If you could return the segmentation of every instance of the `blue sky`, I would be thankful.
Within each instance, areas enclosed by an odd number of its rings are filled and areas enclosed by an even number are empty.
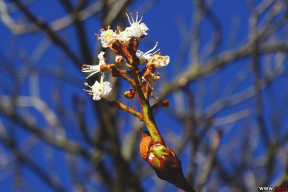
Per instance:
[[[139,16],[144,16],[143,21],[149,29],[148,34],[140,43],[139,49],[144,52],[152,48],[157,41],[161,51],[161,55],[170,55],[171,61],[167,67],[158,71],[162,74],[166,74],[162,81],[171,81],[178,73],[186,70],[190,58],[188,49],[186,53],[182,51],[184,39],[181,35],[192,33],[192,15],[195,10],[192,1],[184,0],[179,1],[171,0],[159,0],[153,8],[143,14],[139,11]],[[96,114],[90,107],[94,101],[83,91],[83,75],[78,67],[74,66],[71,60],[64,57],[56,45],[51,45],[47,42],[48,48],[39,61],[33,64],[35,68],[62,70],[67,74],[73,75],[79,82],[62,83],[58,88],[65,107],[69,113],[73,114],[72,96],[79,96],[85,98],[86,112],[86,122],[91,129],[97,124]],[[249,14],[246,1],[237,1],[223,0],[213,2],[212,10],[222,24],[222,42],[220,48],[220,52],[227,50],[231,42],[230,36],[233,31],[237,30],[235,42],[236,47],[247,40]],[[23,63],[19,57],[25,56],[33,60],[33,54],[39,42],[45,41],[46,34],[41,33],[25,34],[18,36],[13,36],[4,24],[0,21],[0,50],[6,57],[14,63],[16,68],[22,69]],[[206,94],[203,104],[195,103],[203,110],[212,104],[215,99],[214,85],[219,81],[220,94],[244,65],[249,65],[249,59],[245,58],[226,67],[213,77],[203,78],[199,83],[191,84],[191,89],[196,95],[201,88],[205,88]],[[62,5],[54,0],[49,1],[39,0],[29,6],[29,10],[47,22],[51,22],[65,16],[66,12]],[[94,33],[99,33],[102,27],[99,21],[102,12],[86,20],[84,24],[90,51],[94,53],[100,42],[96,40]],[[39,85],[40,97],[44,99],[51,108],[55,109],[57,105],[53,102],[53,91],[58,81],[45,77],[45,72],[39,77]],[[170,117],[164,110],[160,109],[156,114],[156,121],[160,130],[164,135],[170,131],[181,133],[181,125]],[[71,181],[67,174],[69,169],[65,163],[65,156],[61,150],[53,149],[54,155],[58,157],[55,163],[55,169],[59,175],[59,179],[70,192],[71,190]],[[57,34],[65,39],[76,55],[80,58],[80,51],[73,25],[63,30]],[[45,158],[45,152],[51,150],[41,142],[29,152],[39,166],[49,170]],[[215,119],[248,108],[252,114],[252,122],[255,106],[253,100],[249,100],[239,105],[226,109],[215,115]],[[205,45],[211,41],[213,28],[207,19],[204,19],[201,29],[200,54],[205,50]],[[27,169],[23,169],[24,177],[37,190],[41,189],[41,192],[48,192],[53,191]],[[68,138],[74,139],[84,144],[83,138],[79,137],[80,131],[70,121],[62,122],[66,130]],[[12,94],[11,84],[14,78],[2,72],[0,77],[7,85],[7,89],[1,89],[0,93],[4,95]],[[275,90],[277,107],[280,107],[280,98],[283,93],[281,88],[285,81],[279,78],[271,88]],[[10,176],[0,182],[0,188],[5,191],[13,191],[13,176]],[[224,143],[229,142],[230,135],[237,134],[243,125],[243,121],[235,124],[233,131],[227,131],[222,141]],[[128,11],[134,14],[146,5],[146,1],[135,0]],[[24,78],[19,93],[24,96],[29,96],[29,78]],[[249,87],[253,79],[251,73],[235,91],[237,93]],[[17,129],[17,139],[20,143],[26,140],[29,134],[21,129]],[[39,119],[38,123],[44,127],[47,126],[44,119],[34,109],[28,109]],[[264,113],[268,118],[271,114],[271,109],[264,99]],[[17,12],[10,15],[17,21],[25,20],[22,14]],[[189,164],[186,156],[182,154],[183,170],[187,174],[186,168]],[[163,191],[175,191],[176,188],[172,185],[168,184]],[[131,124],[127,124],[122,130],[126,132],[131,131]],[[149,180],[145,180],[143,187],[148,190]],[[174,108],[173,95],[167,96]],[[120,112],[120,116],[130,120],[124,112]],[[179,56],[185,54],[183,61],[179,64]],[[122,90],[128,90],[127,85],[123,82]],[[9,124],[6,118],[2,118],[5,125]],[[181,29],[178,22],[183,18],[183,23],[180,22]],[[259,145],[259,154],[263,151]],[[86,162],[81,162],[85,168]],[[262,62],[268,58],[261,58]],[[262,95],[268,94],[264,91]],[[205,60],[208,58],[200,58]]]

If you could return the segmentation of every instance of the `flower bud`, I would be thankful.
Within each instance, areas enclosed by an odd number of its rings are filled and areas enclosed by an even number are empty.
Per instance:
[[[111,71],[110,66],[106,64],[101,64],[100,69],[100,71],[106,73],[110,73]]]
[[[126,66],[126,62],[124,58],[120,55],[117,55],[115,58],[116,65],[117,64],[121,66]]]
[[[130,89],[130,91],[126,91],[124,94],[124,97],[127,99],[133,99],[135,95],[135,90],[134,89]]]

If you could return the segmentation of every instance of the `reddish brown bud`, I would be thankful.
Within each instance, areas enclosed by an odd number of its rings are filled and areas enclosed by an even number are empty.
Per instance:
[[[147,158],[147,161],[152,168],[156,171],[157,170],[161,170],[161,164],[160,160],[155,154],[151,153]]]
[[[155,171],[157,175],[160,179],[165,180],[177,186],[182,182],[187,182],[183,174],[181,166],[181,162],[172,149],[165,145],[161,144],[153,144],[150,148],[148,153],[147,160],[146,160],[149,164]],[[146,154],[144,152],[144,157],[141,155],[144,158]]]
[[[141,128],[142,139],[140,145],[140,153],[143,159],[148,162],[151,167],[155,170],[155,172],[160,179],[165,180],[184,190],[185,191],[195,191],[190,185],[188,180],[184,177],[181,165],[181,162],[173,150],[164,144],[162,144],[158,143],[154,144],[153,140],[148,131],[143,131]]]

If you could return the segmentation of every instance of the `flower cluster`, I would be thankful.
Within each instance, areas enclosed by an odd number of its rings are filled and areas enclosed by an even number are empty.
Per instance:
[[[155,46],[155,47],[145,53],[144,53],[138,49],[139,41],[147,35],[148,27],[143,23],[141,23],[143,16],[138,22],[138,12],[136,12],[136,19],[126,13],[130,25],[123,32],[118,25],[117,30],[113,31],[109,25],[106,29],[100,29],[101,34],[99,35],[95,34],[98,40],[101,40],[102,47],[105,48],[109,47],[112,50],[117,54],[115,61],[117,65],[129,67],[132,71],[128,71],[117,69],[115,64],[106,64],[103,51],[98,55],[99,61],[99,65],[88,65],[84,64],[82,67],[82,72],[91,73],[85,78],[88,78],[97,73],[102,73],[100,82],[96,81],[93,86],[89,86],[85,81],[86,86],[90,87],[90,90],[83,89],[93,96],[93,100],[99,100],[102,98],[110,98],[111,100],[110,93],[112,85],[108,82],[104,81],[104,73],[108,73],[112,72],[112,76],[117,77],[122,77],[126,80],[132,79],[130,82],[134,89],[132,89],[131,94],[125,92],[124,96],[131,99],[131,95],[137,94],[137,89],[135,83],[136,83],[132,73],[138,70],[139,74],[143,75],[139,83],[144,93],[149,93],[150,97],[157,98],[160,96],[160,92],[156,88],[154,84],[160,78],[160,74],[155,72],[156,69],[161,68],[168,65],[170,58],[169,56],[163,56],[159,53],[160,48],[155,51],[158,41]],[[138,65],[147,64],[140,73]],[[134,80],[127,76],[124,74],[128,74],[132,76]],[[136,62],[135,58],[138,59]]]

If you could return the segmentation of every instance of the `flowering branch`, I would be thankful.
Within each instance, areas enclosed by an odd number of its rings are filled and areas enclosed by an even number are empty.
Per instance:
[[[147,127],[149,132],[142,131],[142,140],[140,144],[140,153],[143,159],[148,162],[150,166],[154,169],[159,178],[167,181],[188,192],[195,191],[184,176],[181,167],[181,162],[173,150],[166,145],[155,122],[153,110],[161,106],[166,108],[169,104],[168,100],[160,101],[151,107],[149,101],[149,97],[156,99],[160,97],[160,93],[154,84],[160,77],[160,73],[155,73],[156,69],[164,67],[168,65],[170,61],[170,56],[163,56],[159,53],[157,53],[160,49],[155,50],[159,42],[150,50],[144,53],[138,49],[140,40],[146,36],[148,28],[144,23],[141,23],[142,17],[138,22],[138,14],[136,11],[136,19],[127,15],[129,22],[131,26],[122,31],[119,26],[114,32],[109,25],[106,29],[101,29],[101,35],[94,34],[101,41],[102,47],[109,48],[117,54],[115,60],[116,64],[106,64],[103,51],[98,55],[99,61],[99,65],[83,65],[82,71],[90,73],[87,78],[97,73],[102,73],[100,83],[97,81],[91,86],[85,83],[91,89],[86,91],[93,96],[93,100],[99,100],[103,97],[112,100],[106,102],[112,108],[117,107],[137,117],[144,122]],[[104,81],[104,73],[111,73],[113,77],[121,77],[132,85],[132,89],[124,93],[125,98],[132,99],[136,94],[139,100],[141,108],[141,113],[125,105],[120,102],[114,101],[110,95],[112,88],[109,82]],[[127,67],[131,70],[119,70],[116,65]],[[144,65],[144,69],[138,70],[140,65]]]

